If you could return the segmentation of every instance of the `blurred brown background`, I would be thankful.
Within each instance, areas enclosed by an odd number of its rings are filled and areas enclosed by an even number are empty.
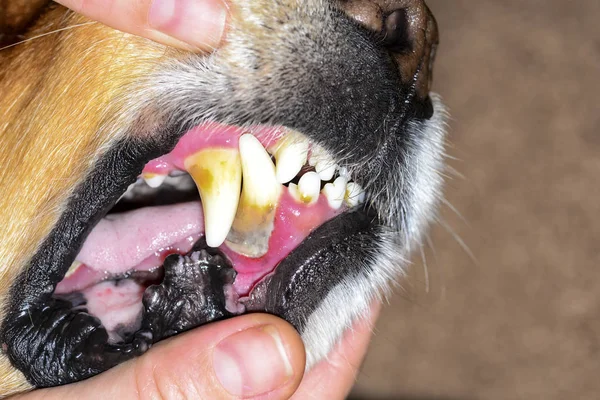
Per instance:
[[[465,177],[449,181],[446,190],[447,199],[463,217],[464,221],[445,205],[441,217],[454,233],[438,225],[431,232],[432,247],[425,250],[429,280],[427,284],[424,264],[417,253],[408,281],[404,281],[377,324],[376,334],[352,397],[359,399],[600,399],[600,106],[600,1],[534,0],[431,0],[427,1],[438,20],[442,40],[434,74],[435,90],[443,95],[452,113],[449,154],[458,158],[450,164]],[[474,262],[453,236],[459,236],[473,252]]]

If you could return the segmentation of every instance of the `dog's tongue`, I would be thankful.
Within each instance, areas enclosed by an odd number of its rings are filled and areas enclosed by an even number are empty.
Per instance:
[[[121,274],[133,270],[148,270],[160,266],[167,255],[175,253],[184,254],[190,251],[194,244],[203,234],[204,221],[200,202],[186,203],[166,206],[148,207],[120,214],[113,214],[106,217],[92,230],[75,260],[83,265],[60,283],[56,289],[56,293],[66,293],[84,288],[104,278]],[[322,197],[313,205],[300,204],[285,190],[277,208],[273,231],[269,240],[269,251],[260,258],[250,258],[235,252],[224,244],[219,249],[227,256],[238,273],[235,284],[237,294],[245,295],[258,280],[273,270],[275,266],[303,241],[310,232],[339,212],[329,207],[326,199]]]
[[[100,271],[110,274],[118,274],[132,269],[145,270],[161,265],[166,253],[180,252],[185,253],[189,251],[193,245],[192,238],[198,238],[203,231],[204,224],[201,206],[199,202],[191,202],[182,204],[153,207],[147,207],[121,214],[110,215],[100,221],[89,235],[76,259],[96,271]]]

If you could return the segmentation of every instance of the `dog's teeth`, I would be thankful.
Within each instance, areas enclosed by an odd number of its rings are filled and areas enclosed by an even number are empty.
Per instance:
[[[240,137],[239,146],[244,180],[242,194],[242,201],[250,201],[250,204],[262,207],[272,207],[278,200],[281,188],[277,181],[275,168],[270,156],[259,141],[252,134],[245,134]]]
[[[309,205],[314,204],[318,199],[320,191],[321,181],[319,175],[315,172],[310,171],[304,174],[300,179],[297,187],[298,191],[301,201]]]
[[[301,203],[303,202],[302,198],[299,192],[298,186],[294,183],[289,183],[288,187],[288,191],[289,193],[296,202]]]
[[[353,207],[359,204],[362,204],[365,200],[365,192],[360,185],[354,182],[349,182],[346,187],[345,199],[346,203],[349,207]]]
[[[308,147],[309,147],[308,142],[299,136],[294,134],[289,134],[285,137],[277,144],[274,153],[276,160],[276,173],[277,181],[282,184],[290,182],[300,171],[302,167],[307,161]]]
[[[163,184],[167,177],[167,175],[156,174],[152,173],[143,173],[142,177],[147,185],[152,188],[157,188],[161,186]]]
[[[75,260],[71,265],[65,275],[65,278],[67,278],[74,274],[74,273],[84,264],[79,261]]]
[[[242,168],[238,149],[215,148],[202,150],[186,158],[184,162],[186,169],[193,179],[199,191],[204,213],[206,244],[211,247],[218,247],[223,243],[229,232],[236,214],[239,200],[242,175]]]
[[[315,203],[319,199],[321,181],[317,173],[311,171],[303,175],[300,179],[298,185],[291,183],[288,186],[288,191],[292,197],[296,202],[311,205]]]
[[[309,165],[315,167],[315,171],[319,174],[321,180],[326,181],[331,180],[335,173],[337,166],[332,158],[324,149],[319,146],[314,145],[311,149],[311,154],[308,161]]]
[[[268,243],[273,227],[275,212],[281,193],[281,185],[277,182],[276,171],[270,156],[259,141],[252,134],[245,134],[240,137],[239,145],[243,174],[243,186],[240,201],[235,219],[227,239],[227,245],[237,252],[255,258],[264,255],[268,250]]]
[[[315,170],[318,174],[321,180],[328,181],[332,179],[337,167],[333,161],[334,160],[321,160],[315,164]]]
[[[322,191],[326,197],[328,201],[329,206],[334,209],[339,209],[343,202],[345,196],[347,181],[346,177],[337,177],[333,183],[329,183],[325,185]]]

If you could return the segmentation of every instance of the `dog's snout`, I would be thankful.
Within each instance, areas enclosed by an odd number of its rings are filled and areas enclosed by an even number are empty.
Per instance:
[[[383,21],[384,17],[383,10],[378,3],[378,2],[370,0],[346,0],[342,2],[342,6],[347,14],[365,27],[375,32],[379,32],[383,30]]]
[[[435,19],[423,0],[342,0],[341,4],[347,14],[373,33],[377,43],[385,48],[396,62],[403,81],[414,80],[416,94],[422,98],[426,98],[431,88],[433,63],[438,42],[438,31]]]

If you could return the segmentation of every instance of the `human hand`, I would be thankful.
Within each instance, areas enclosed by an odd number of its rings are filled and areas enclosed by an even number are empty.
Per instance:
[[[218,46],[224,31],[228,12],[226,0],[77,0],[54,0],[59,3],[79,13],[119,30],[145,37],[164,44],[187,50],[198,51],[210,51]]]
[[[185,398],[232,399],[249,398],[289,399],[295,391],[294,399],[317,398],[344,399],[353,385],[355,377],[370,340],[373,324],[379,309],[378,305],[372,311],[370,318],[358,321],[327,359],[318,364],[304,377],[305,361],[304,347],[300,337],[294,329],[282,319],[266,314],[249,314],[206,325],[157,344],[141,357],[131,360],[88,380],[55,388],[38,390],[16,398],[22,400],[65,400],[75,398],[93,399],[97,398],[136,399],[161,398],[167,400]]]
[[[377,302],[372,305],[369,314],[357,320],[350,329],[345,332],[342,339],[329,354],[326,359],[314,366],[304,377],[298,389],[292,398],[296,400],[313,399],[325,399],[329,400],[346,399],[354,384],[361,364],[366,354],[373,332],[374,326],[381,308],[381,303]]]

